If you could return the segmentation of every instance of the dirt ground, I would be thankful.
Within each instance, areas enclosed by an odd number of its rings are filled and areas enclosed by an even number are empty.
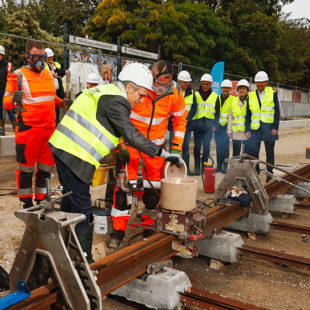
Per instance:
[[[193,286],[269,309],[280,310],[310,310],[310,272],[302,271],[289,267],[285,267],[262,261],[241,257],[238,263],[228,264],[218,271],[211,270],[209,266],[209,259],[200,256],[192,259],[186,259],[179,257],[173,257],[174,268],[185,271],[191,280]],[[14,175],[15,163],[13,157],[1,158],[0,169],[0,265],[9,272],[14,260],[25,227],[23,223],[13,215],[21,206],[16,195]],[[276,142],[276,163],[281,164],[284,169],[306,163],[310,163],[310,160],[305,158],[305,149],[310,146],[309,138],[310,128],[304,128],[284,129],[280,130],[280,140]],[[266,236],[258,236],[257,241],[249,240],[244,233],[240,233],[245,243],[253,246],[280,251],[310,258],[310,243],[303,242],[300,234],[274,231]],[[109,297],[103,302],[104,309],[147,309],[142,306],[122,300]],[[94,234],[93,253],[97,259],[113,252],[105,247],[108,235]],[[277,215],[273,218],[292,223],[309,226],[310,218],[310,211],[302,210],[297,210],[296,214],[285,219]],[[139,230],[129,227],[122,247],[140,240]],[[92,197],[94,203],[96,199],[104,197],[105,186],[92,187]],[[199,181],[197,199],[202,200],[213,196],[204,194],[200,177],[194,177]],[[59,186],[57,175],[51,182],[51,188]],[[224,175],[217,172],[216,183],[218,184]],[[212,139],[211,154],[215,154],[215,145]],[[136,221],[134,209],[130,223]],[[263,145],[261,152],[261,160],[265,159]],[[261,172],[261,180],[265,180],[266,176]],[[186,309],[197,309],[189,305]]]

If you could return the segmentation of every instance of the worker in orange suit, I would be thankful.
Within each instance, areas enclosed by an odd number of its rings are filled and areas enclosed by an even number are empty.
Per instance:
[[[182,92],[171,86],[172,77],[172,65],[169,61],[159,60],[151,68],[153,76],[153,89],[145,99],[143,104],[132,109],[130,119],[139,132],[159,146],[163,148],[165,141],[165,134],[167,130],[167,122],[170,116],[172,117],[174,136],[172,143],[171,152],[180,158],[187,123],[186,118],[188,114]],[[113,248],[117,248],[120,246],[125,233],[128,221],[130,217],[131,205],[127,200],[125,192],[116,187],[114,198],[114,202],[111,214],[113,222],[113,229],[108,242],[108,247]],[[163,177],[163,170],[165,162],[164,158],[157,157],[153,158],[145,154],[141,153],[146,166],[146,170],[154,188],[160,193],[160,182]],[[149,184],[144,169],[143,172],[143,182],[144,192],[142,198],[143,202],[147,210],[154,210],[159,202],[159,198]],[[139,152],[132,147],[128,147],[130,161],[127,163],[129,181],[137,180],[138,167],[141,158]],[[153,225],[155,221],[143,214],[143,223],[147,225]],[[152,234],[152,230],[144,230],[143,237],[147,237]],[[177,165],[171,157],[168,160]],[[120,159],[122,160],[122,154],[120,154]],[[125,162],[126,158],[122,161]]]
[[[23,204],[23,208],[33,207],[32,178],[35,170],[35,199],[38,203],[46,197],[46,183],[45,179],[50,177],[50,173],[54,165],[53,157],[50,148],[47,143],[55,128],[55,103],[60,107],[61,101],[57,96],[52,74],[49,70],[44,68],[45,64],[46,56],[43,43],[35,41],[29,41],[26,43],[27,65],[20,68],[8,77],[6,89],[3,102],[6,109],[11,110],[16,106],[17,102],[22,101],[23,106],[26,111],[17,114],[17,125],[15,138],[16,148],[16,155],[18,166],[16,173],[16,178],[18,190],[18,196]],[[22,89],[18,90],[18,82],[17,73],[22,72]]]

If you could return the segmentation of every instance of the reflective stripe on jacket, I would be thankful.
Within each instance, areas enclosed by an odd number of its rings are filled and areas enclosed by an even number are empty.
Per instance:
[[[145,97],[143,104],[139,104],[134,107],[131,112],[130,119],[138,131],[155,143],[160,146],[165,142],[165,134],[167,130],[167,121],[171,114],[174,134],[172,149],[182,150],[183,141],[186,129],[186,118],[188,113],[182,92],[178,92],[177,88],[170,86],[166,93],[160,96],[155,95],[151,90],[149,96]]]
[[[80,159],[93,165],[97,168],[100,166],[99,161],[108,154],[117,146],[121,139],[112,134],[100,124],[96,117],[98,102],[99,98],[103,95],[125,96],[119,88],[112,84],[102,85],[83,91],[83,94],[78,97],[65,115],[52,136],[49,142],[55,147],[64,151]]]
[[[216,102],[218,95],[214,92],[212,92],[205,102],[198,91],[194,94],[196,95],[197,103],[197,110],[196,114],[193,119],[195,120],[198,119],[205,117],[211,119],[215,119],[215,108]]]
[[[12,63],[8,62],[8,72],[7,73],[8,75],[12,73],[13,68]]]
[[[17,72],[22,72],[23,74],[22,84],[23,96],[23,105],[26,110],[27,111],[20,114],[25,124],[34,127],[40,127],[51,128],[55,127],[55,121],[56,117],[55,110],[55,103],[59,103],[61,100],[56,95],[56,91],[51,72],[44,68],[40,74],[36,73],[30,70],[26,67],[22,67],[8,76],[6,90],[3,102],[6,109],[11,110],[14,106],[12,100],[13,93],[18,89],[18,85]]]
[[[251,111],[251,129],[256,130],[260,128],[260,121],[264,122],[265,123],[273,123],[274,121],[275,105],[273,100],[274,96],[274,92],[272,88],[270,87],[265,87],[265,92],[263,102],[261,102],[261,106],[260,106],[257,92],[255,91],[250,92],[249,97],[249,107]]]
[[[238,131],[245,132],[246,111],[247,107],[247,101],[245,101],[243,106],[240,110],[239,99],[239,97],[234,97],[232,101],[231,108],[233,117],[232,124],[232,132],[236,132]]]
[[[192,90],[191,89],[191,94],[187,96],[184,97],[185,103],[187,110],[188,111],[190,111],[191,107],[192,107],[194,95],[194,91]]]
[[[228,122],[228,115],[230,111],[233,99],[235,98],[234,96],[230,95],[227,97],[223,105],[222,104],[221,100],[221,95],[219,95],[220,106],[220,110],[219,123],[220,125],[225,126]]]

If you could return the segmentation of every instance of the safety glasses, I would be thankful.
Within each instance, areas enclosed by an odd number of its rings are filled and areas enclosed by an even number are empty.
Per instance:
[[[139,90],[140,87],[139,87],[135,85],[133,85],[134,91],[135,91],[137,92],[139,96],[138,100],[141,102],[143,102],[145,97],[148,96],[148,93],[146,94],[141,93]]]
[[[28,58],[26,59],[33,59],[31,60],[35,63],[40,60],[46,61],[47,55],[45,54],[29,54],[28,52]]]

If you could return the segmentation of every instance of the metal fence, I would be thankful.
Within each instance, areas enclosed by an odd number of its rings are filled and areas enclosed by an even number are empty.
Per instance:
[[[90,54],[95,56],[88,59],[94,58],[96,59],[93,64],[98,66],[99,73],[101,74],[102,65],[104,61],[108,61],[114,74],[113,73],[115,79],[117,75],[117,61],[119,60],[123,65],[129,62],[141,62],[147,64],[154,62],[151,60],[144,59],[137,57],[130,57],[123,55],[119,56],[115,53],[111,52],[107,53],[102,53],[102,50],[71,43],[64,44],[53,42],[48,42],[42,41],[45,45],[53,48],[53,46],[57,47],[62,46],[67,48],[72,51],[79,51],[85,54]],[[270,81],[269,85],[276,88],[278,91],[279,98],[281,101],[297,103],[310,103],[310,89],[302,88],[297,86],[284,84],[272,81]],[[177,75],[181,70],[186,70],[191,74],[192,80],[192,85],[193,89],[198,89],[201,76],[206,73],[210,73],[212,69],[206,68],[198,67],[182,63],[173,64],[173,70],[174,80],[177,80]],[[251,85],[251,89],[255,89],[255,85],[253,81],[253,77],[243,76],[228,73],[224,73],[224,77],[233,81],[233,85],[236,85],[237,81],[241,79],[247,79]],[[31,40],[34,38],[29,38],[10,34],[0,33],[0,35],[13,37],[17,40]],[[74,61],[81,61],[78,59]],[[70,61],[73,61],[71,58]]]

